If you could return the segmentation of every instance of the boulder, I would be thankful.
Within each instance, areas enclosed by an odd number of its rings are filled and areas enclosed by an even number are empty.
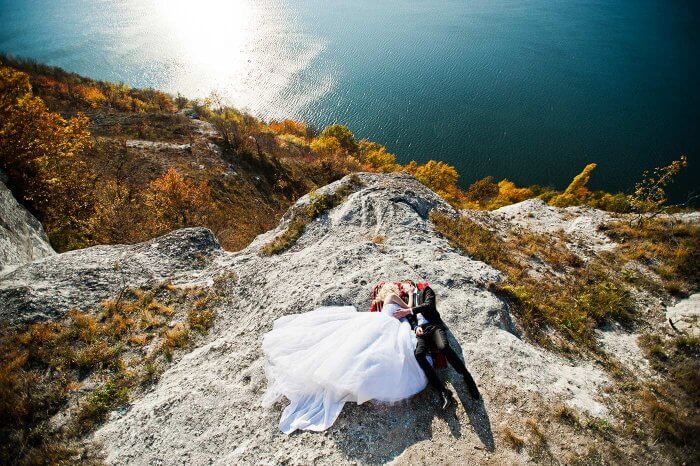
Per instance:
[[[203,228],[190,228],[175,231],[150,241],[135,245],[97,246],[46,257],[17,268],[0,277],[0,323],[22,323],[60,318],[73,308],[85,310],[106,299],[117,295],[122,289],[138,287],[165,281],[196,284],[200,273],[222,249],[211,231]]]
[[[55,253],[41,224],[31,213],[18,203],[4,183],[0,179],[0,274],[6,273],[13,268],[32,261],[55,254]]]

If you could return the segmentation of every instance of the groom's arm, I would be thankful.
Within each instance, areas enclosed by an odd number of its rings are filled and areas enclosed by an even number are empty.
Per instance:
[[[432,288],[427,288],[425,291],[425,299],[423,303],[417,306],[412,307],[411,311],[414,316],[419,313],[423,314],[423,315],[429,322],[431,319],[435,319],[436,309],[436,296]]]

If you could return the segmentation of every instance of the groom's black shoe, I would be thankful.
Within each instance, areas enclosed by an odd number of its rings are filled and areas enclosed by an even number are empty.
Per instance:
[[[453,400],[453,396],[451,391],[447,389],[442,390],[439,395],[441,409],[444,410],[448,408],[454,401]]]
[[[469,392],[471,396],[474,400],[479,400],[480,398],[480,394],[477,386],[472,378],[469,374],[464,376],[464,380]]]

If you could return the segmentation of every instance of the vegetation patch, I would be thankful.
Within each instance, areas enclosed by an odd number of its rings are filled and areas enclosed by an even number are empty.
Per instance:
[[[87,312],[72,310],[65,319],[55,322],[43,322],[3,329],[0,334],[0,464],[63,464],[91,458],[90,448],[81,439],[104,421],[112,410],[128,402],[132,392],[155,381],[177,349],[191,345],[195,334],[204,334],[214,321],[213,299],[207,291],[186,291],[164,284],[152,289],[130,289]]]
[[[562,238],[514,234],[505,239],[499,237],[486,228],[465,217],[456,218],[434,210],[430,216],[437,232],[446,237],[452,245],[460,249],[472,258],[483,261],[504,273],[507,279],[502,283],[494,285],[494,290],[509,301],[528,335],[545,346],[552,346],[546,329],[553,328],[570,340],[587,345],[594,345],[593,330],[596,326],[612,320],[623,322],[633,319],[634,307],[628,288],[619,282],[608,268],[596,261],[585,264],[565,246]],[[533,270],[531,258],[536,258],[548,266],[542,270]]]
[[[619,267],[630,261],[636,261],[654,272],[660,279],[663,287],[672,294],[686,294],[696,289],[700,283],[700,225],[678,221],[671,218],[642,218],[641,221],[619,222],[604,226],[604,232],[619,245],[613,253],[607,255],[606,259],[614,261]],[[650,285],[649,280],[640,284]],[[633,276],[628,280],[634,280]]]
[[[353,192],[359,188],[362,184],[361,180],[355,174],[349,178],[347,182],[337,188],[334,192],[327,194],[317,194],[313,193],[309,195],[310,201],[305,205],[294,209],[291,213],[291,217],[288,225],[286,229],[269,242],[262,246],[260,250],[261,254],[268,256],[282,253],[294,245],[301,236],[307,227],[313,220],[339,205]]]

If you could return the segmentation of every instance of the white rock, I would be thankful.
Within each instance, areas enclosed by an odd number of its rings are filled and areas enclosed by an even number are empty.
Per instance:
[[[478,438],[491,449],[494,443],[488,413],[501,407],[488,405],[491,394],[505,389],[513,394],[533,392],[546,399],[564,402],[597,416],[607,416],[598,391],[607,381],[605,373],[589,364],[576,365],[518,338],[506,306],[485,288],[485,282],[499,279],[501,273],[452,249],[447,241],[434,232],[427,216],[432,208],[451,210],[441,199],[410,176],[402,174],[380,175],[362,174],[365,186],[350,196],[346,202],[310,224],[293,248],[277,256],[261,257],[258,249],[282,230],[290,219],[287,215],[278,228],[259,237],[247,248],[237,253],[213,253],[212,262],[200,275],[235,272],[239,281],[217,310],[219,316],[206,344],[188,354],[163,374],[155,388],[136,401],[125,414],[106,423],[96,434],[111,464],[165,464],[186,456],[188,464],[307,464],[316,460],[328,465],[390,461],[412,446],[429,439],[435,411],[429,392],[394,406],[348,405],[330,432],[283,435],[276,430],[281,408],[266,411],[259,405],[265,384],[261,339],[277,317],[329,304],[353,304],[363,311],[368,308],[370,286],[380,280],[408,278],[431,281],[438,296],[438,306],[451,331],[454,345],[461,350],[482,391],[487,404],[467,402],[468,412],[458,415],[457,424],[477,431]],[[466,388],[451,369],[446,374],[462,398]],[[320,189],[320,193],[331,192],[347,179]],[[370,239],[377,235],[385,236],[384,244],[374,244]],[[457,442],[446,434],[436,434],[445,442]],[[310,201],[306,196],[298,202],[300,206]]]
[[[700,337],[700,293],[695,293],[689,297],[680,301],[675,305],[666,309],[666,317],[673,322],[674,327],[679,330],[687,332],[692,335]]]
[[[22,206],[17,202],[8,188],[0,180],[0,274],[6,273],[18,266],[40,258],[50,256],[55,254],[40,222]]]

